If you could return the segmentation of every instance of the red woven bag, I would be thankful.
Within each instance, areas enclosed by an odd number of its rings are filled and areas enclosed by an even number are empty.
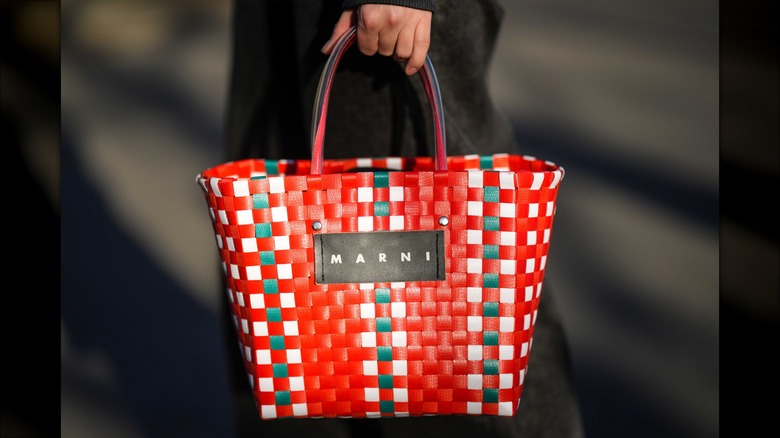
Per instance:
[[[339,41],[322,74],[314,113],[312,160],[247,159],[228,162],[201,172],[196,179],[205,194],[227,285],[237,337],[261,419],[288,417],[375,417],[461,414],[515,416],[524,383],[550,242],[557,192],[565,170],[556,164],[521,155],[447,156],[440,93],[430,58],[419,72],[430,101],[436,134],[435,157],[403,157],[323,159],[323,143],[328,97],[337,62],[356,37],[354,27]],[[360,171],[367,167],[384,170]]]

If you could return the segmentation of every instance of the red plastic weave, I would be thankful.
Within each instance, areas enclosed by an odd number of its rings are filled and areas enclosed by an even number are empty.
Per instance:
[[[565,170],[556,164],[521,155],[501,154],[486,156],[449,156],[446,171],[435,171],[433,158],[401,158],[325,160],[322,175],[310,175],[311,161],[249,159],[225,163],[202,172],[196,179],[205,195],[225,276],[238,340],[260,416],[264,419],[287,417],[372,417],[462,414],[512,416],[517,412],[527,367],[548,252],[558,189]],[[439,281],[345,284],[315,284],[313,234],[342,232],[444,230],[447,279]],[[383,168],[387,172],[348,171],[362,167]],[[314,231],[313,223],[322,223],[321,229]]]

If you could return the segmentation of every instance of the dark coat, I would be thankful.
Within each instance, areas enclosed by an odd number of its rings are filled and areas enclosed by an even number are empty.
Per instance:
[[[228,160],[253,157],[273,159],[289,158],[306,159],[311,157],[311,116],[318,81],[327,57],[320,52],[341,12],[339,1],[307,0],[235,0],[232,49],[232,74],[226,112],[226,147]],[[558,438],[583,436],[579,407],[573,387],[564,332],[550,287],[546,287],[540,304],[528,372],[516,417],[432,417],[368,420],[320,420],[260,421],[252,406],[245,407],[246,417],[239,419],[241,430],[265,437],[307,433],[312,436],[431,437],[501,437]],[[433,17],[429,55],[438,77],[445,114],[448,155],[519,153],[509,122],[493,103],[487,85],[487,74],[503,15],[503,8],[494,0],[441,0]],[[418,77],[407,77],[396,61],[379,55],[368,58],[353,47],[340,61],[331,92],[325,141],[325,158],[430,155],[433,149],[432,117]],[[252,404],[244,374],[238,368],[237,399]],[[240,361],[237,351],[233,359]]]

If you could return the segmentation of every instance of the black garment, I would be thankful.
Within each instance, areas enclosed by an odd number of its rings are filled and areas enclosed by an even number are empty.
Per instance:
[[[327,57],[320,52],[341,12],[341,2],[316,0],[234,0],[232,74],[227,111],[227,160],[255,157],[273,159],[290,158],[311,159],[311,115],[319,77]],[[534,334],[533,347],[518,413],[514,417],[450,416],[356,420],[330,419],[259,420],[237,347],[233,350],[239,435],[268,437],[304,434],[322,437],[421,437],[425,436],[470,437],[583,437],[580,413],[571,380],[566,342],[548,279],[545,284]],[[325,139],[325,158],[365,156],[413,156],[433,153],[432,117],[419,77],[407,77],[398,63],[380,55],[368,57],[352,47],[340,61],[331,91]],[[495,108],[487,88],[488,68],[504,11],[496,1],[459,0],[434,3],[430,57],[438,77],[445,114],[448,155],[520,153],[506,118]],[[229,345],[237,345],[226,302],[226,320]]]

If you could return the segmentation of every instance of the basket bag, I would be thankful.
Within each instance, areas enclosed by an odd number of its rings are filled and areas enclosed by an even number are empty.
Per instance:
[[[441,99],[434,69],[428,57],[418,75],[423,80],[434,121],[436,156],[323,159],[323,145],[329,90],[339,58],[355,39],[354,26],[338,43],[322,72],[314,110],[312,160],[241,159],[209,168],[195,177],[206,199],[227,286],[235,329],[258,412],[262,419],[290,417],[313,418],[333,417],[352,418],[436,415],[482,415],[513,416],[517,412],[526,373],[549,247],[558,189],[565,169],[548,161],[513,154],[447,156]]]

